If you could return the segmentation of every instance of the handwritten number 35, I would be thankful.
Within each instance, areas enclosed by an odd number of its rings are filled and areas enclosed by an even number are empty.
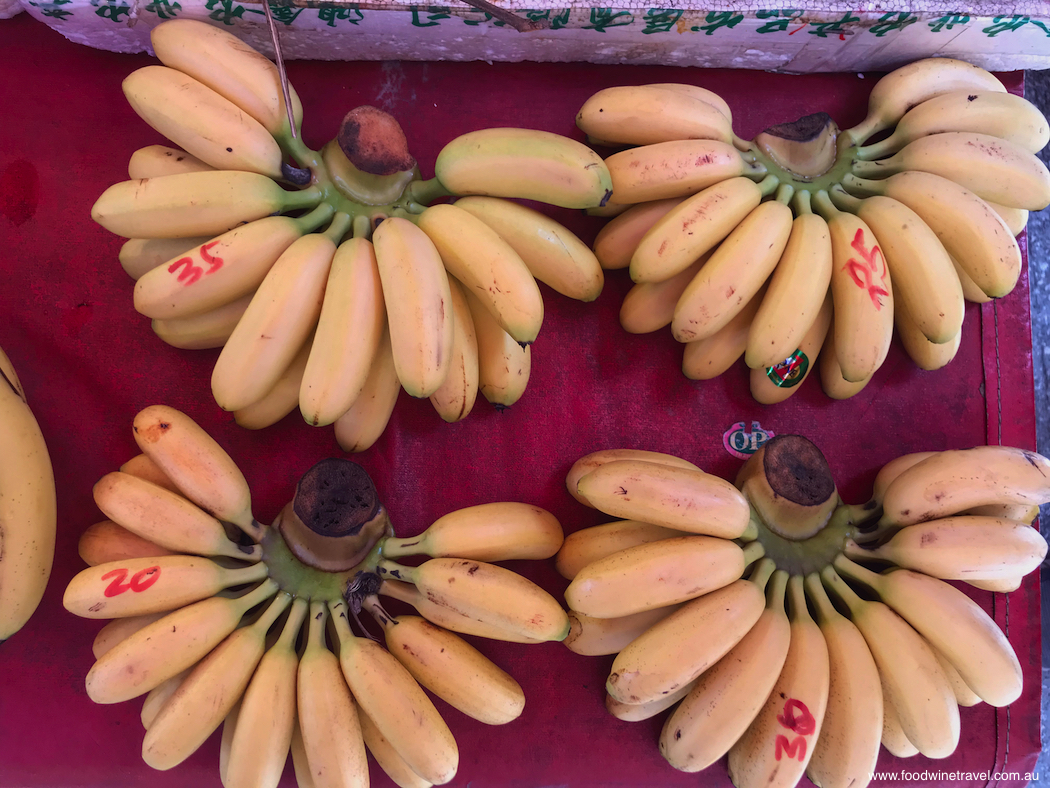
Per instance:
[[[100,579],[104,581],[113,577],[112,581],[104,591],[104,596],[108,598],[120,595],[130,590],[137,593],[143,592],[149,588],[159,579],[161,572],[161,566],[153,566],[138,571],[125,583],[125,579],[128,574],[128,570],[123,568],[116,569],[106,573]]]

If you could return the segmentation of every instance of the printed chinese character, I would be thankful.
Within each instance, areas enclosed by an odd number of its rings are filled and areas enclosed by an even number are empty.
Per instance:
[[[169,0],[153,0],[145,7],[145,11],[156,14],[160,19],[167,19],[174,18],[182,8],[181,4],[177,2],[169,2]]]
[[[525,18],[531,21],[548,20],[550,29],[560,29],[567,26],[570,18],[570,9],[566,8],[561,10],[553,11],[551,9],[541,10],[529,10],[524,12]]]
[[[633,21],[633,16],[630,12],[622,11],[614,13],[611,8],[590,8],[590,20],[591,24],[582,26],[585,29],[593,29],[599,32],[604,32],[607,28],[612,27],[630,25]]]
[[[329,7],[318,9],[318,16],[319,20],[325,22],[327,26],[334,27],[337,20],[342,21],[347,21],[356,26],[363,18],[362,12],[357,7]]]
[[[706,15],[705,20],[707,24],[700,26],[695,26],[690,29],[694,32],[704,31],[705,35],[713,35],[716,30],[722,27],[732,28],[744,19],[743,15],[729,11],[723,12],[710,12]]]
[[[440,20],[447,19],[451,16],[446,8],[430,6],[426,7],[425,21],[421,21],[420,7],[412,6],[412,25],[418,27],[424,27],[437,26]]]
[[[993,24],[981,30],[989,37],[994,37],[1000,33],[1016,31],[1030,21],[1030,17],[1026,16],[1012,15],[1014,16],[998,16],[993,18]]]
[[[883,15],[878,23],[874,25],[870,28],[870,32],[877,37],[881,37],[895,30],[900,30],[909,25],[914,23],[919,20],[916,15],[907,12],[895,13],[891,12]]]
[[[676,25],[683,15],[683,10],[667,9],[656,9],[654,8],[647,11],[644,17],[644,26],[641,32],[644,34],[648,34],[660,32],[670,32]]]
[[[756,18],[761,19],[767,19],[771,20],[759,27],[756,32],[762,34],[766,33],[783,32],[787,30],[791,22],[800,19],[803,15],[804,11],[795,9],[785,9],[781,10],[759,10],[756,14]]]
[[[816,29],[807,31],[811,34],[824,38],[830,35],[837,35],[841,40],[845,40],[846,34],[853,35],[853,30],[848,30],[843,26],[849,23],[860,21],[860,18],[847,11],[841,19],[832,22],[810,23]]]
[[[205,4],[205,8],[210,11],[209,18],[221,22],[226,25],[234,25],[234,18],[243,18],[245,8],[231,0],[208,0]]]
[[[945,29],[950,30],[957,25],[964,25],[969,23],[970,19],[969,15],[961,14],[949,14],[941,17],[937,20],[927,23],[932,32],[940,32]]]

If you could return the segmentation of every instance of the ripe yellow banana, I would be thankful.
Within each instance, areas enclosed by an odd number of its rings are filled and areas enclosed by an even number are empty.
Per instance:
[[[430,397],[431,403],[445,422],[454,423],[467,417],[475,404],[479,388],[479,355],[477,335],[467,299],[461,283],[450,275],[449,280],[452,308],[454,315],[452,357],[449,371],[443,383]]]
[[[238,567],[226,567],[206,558],[184,555],[169,555],[125,559],[93,566],[78,573],[67,585],[63,598],[63,607],[82,618],[118,618],[172,610],[214,595],[225,588],[257,582],[267,577],[268,569],[264,563]]]
[[[689,342],[709,337],[731,321],[757,293],[773,271],[784,253],[792,228],[792,211],[783,201],[771,200],[756,207],[728,236],[713,253],[684,291],[676,306],[671,326],[673,336],[680,342]]]
[[[961,60],[941,57],[917,60],[887,74],[876,83],[869,96],[867,116],[859,125],[845,132],[857,145],[861,145],[876,133],[895,126],[911,108],[941,94],[963,90],[1006,93],[1006,89],[996,77],[984,69]]]
[[[911,757],[919,753],[918,749],[908,740],[896,711],[889,701],[885,685],[883,685],[883,727],[881,741],[884,748],[894,756],[901,758]]]
[[[1038,211],[1050,205],[1050,172],[1038,157],[1021,146],[993,136],[971,132],[946,132],[916,139],[891,157],[871,162],[856,161],[853,165],[853,174],[863,178],[881,178],[908,170],[918,170],[939,175],[967,188],[981,198],[1012,207]]]
[[[456,200],[455,206],[467,211],[482,221],[493,230],[519,255],[535,278],[564,296],[587,302],[595,300],[601,292],[604,284],[604,275],[597,257],[575,234],[553,219],[529,207],[504,199],[493,197],[471,196]]]
[[[410,537],[389,537],[383,542],[382,553],[385,557],[394,559],[409,555],[426,555],[432,557],[457,557],[482,561],[539,560],[550,558],[558,552],[563,542],[563,532],[559,521],[549,512],[538,506],[516,502],[495,502],[458,509],[439,518],[421,533]]]
[[[1006,206],[990,201],[986,201],[990,207],[1000,216],[1010,229],[1014,236],[1019,236],[1026,226],[1029,218],[1029,211],[1024,209]]]
[[[324,204],[299,219],[284,217],[267,217],[236,228],[206,243],[147,272],[136,283],[134,291],[134,308],[147,317],[162,319],[183,317],[215,309],[257,289],[274,263],[293,242],[329,219],[333,213],[331,207]]]
[[[469,617],[453,609],[440,605],[428,598],[412,584],[387,578],[383,580],[380,591],[382,595],[391,597],[412,606],[427,620],[444,628],[455,632],[509,642],[530,643],[538,643],[543,641],[523,635],[492,623]]]
[[[1025,523],[1031,525],[1039,513],[1039,506],[1034,504],[988,504],[980,506],[972,507],[961,512],[958,514],[981,516],[1000,517]]]
[[[138,630],[103,654],[92,667],[86,678],[87,694],[94,702],[106,704],[119,703],[146,693],[164,681],[200,661],[236,629],[243,615],[257,605],[277,593],[278,587],[274,581],[267,579],[258,587],[239,597],[214,596],[170,613]]]
[[[581,478],[577,486],[578,492],[600,510],[612,516],[639,520],[679,530],[736,540],[744,534],[749,522],[749,507],[746,500],[733,485],[723,479],[694,469],[675,467],[639,460],[616,460],[602,465]]]
[[[315,788],[313,776],[306,753],[300,724],[297,719],[294,729],[290,750],[296,782],[299,788]]]
[[[419,684],[464,714],[489,725],[502,725],[520,717],[525,705],[525,696],[517,681],[462,638],[431,623],[419,616],[388,616],[374,597],[364,603],[383,627],[387,649],[411,674]]]
[[[228,339],[214,365],[211,380],[212,396],[223,410],[236,411],[262,399],[274,386],[312,332],[320,315],[329,273],[337,246],[328,235],[315,233],[298,238],[280,256],[266,275],[247,309]]]
[[[406,218],[393,217],[383,221],[372,236],[383,290],[395,368],[401,384],[411,396],[422,398],[432,395],[446,378],[450,364],[453,335],[453,316],[448,278],[438,250],[425,232]]]
[[[301,385],[312,346],[312,338],[306,341],[289,366],[282,374],[273,388],[260,400],[234,413],[235,423],[247,429],[260,429],[273,425],[291,413],[298,405]]]
[[[903,526],[940,518],[976,506],[995,503],[1042,504],[1050,501],[1050,460],[1030,451],[1004,446],[981,446],[970,449],[941,451],[918,463],[899,475],[887,488],[883,501],[884,512],[881,523],[892,526]]]
[[[688,772],[701,771],[720,759],[745,732],[765,703],[783,667],[788,652],[791,629],[784,605],[788,573],[778,570],[767,583],[765,607],[753,626],[728,653],[700,675],[680,706],[666,719],[659,740],[660,752],[675,769]]]
[[[755,295],[726,325],[708,337],[686,343],[683,350],[682,371],[687,378],[695,380],[708,380],[718,376],[726,371],[744,355],[752,323],[767,290],[763,287]]]
[[[656,223],[676,206],[683,202],[685,198],[675,198],[627,206],[629,207],[603,226],[598,232],[593,243],[593,250],[603,270],[616,270],[626,268],[630,265],[631,259],[641,240]]]
[[[149,692],[144,699],[140,717],[144,729],[148,730],[163,707],[176,691],[188,675],[193,671],[192,667],[166,680]]]
[[[150,145],[135,151],[130,158],[128,168],[128,177],[133,180],[185,173],[213,171],[215,168],[201,161],[187,152],[165,145]]]
[[[78,542],[78,552],[83,561],[91,567],[115,561],[161,556],[174,555],[173,551],[161,547],[135,534],[110,520],[104,520],[94,524],[84,531]]]
[[[684,536],[686,532],[634,520],[620,520],[581,529],[566,536],[555,558],[555,568],[566,579],[573,580],[582,569],[596,561],[624,549],[669,538]]]
[[[170,20],[154,28],[150,33],[151,43],[158,59],[165,65],[190,75],[230,101],[261,124],[276,138],[283,140],[298,131],[302,121],[302,105],[292,85],[288,86],[295,125],[294,132],[290,127],[278,70],[270,60],[250,46],[222,28],[200,21],[180,18]]]
[[[616,700],[606,692],[605,702],[606,708],[612,716],[623,721],[634,722],[647,720],[675,705],[690,693],[696,682],[695,680],[661,698],[647,703],[639,704],[626,704]]]
[[[975,303],[986,303],[992,300],[973,280],[961,266],[956,258],[952,257],[952,261],[961,284],[965,301]]]
[[[954,693],[929,644],[903,618],[882,602],[862,600],[831,567],[827,566],[820,574],[827,589],[849,609],[849,617],[862,633],[875,660],[886,695],[886,706],[892,706],[906,737],[921,753],[930,758],[946,758],[953,752],[958,744],[960,731],[959,712]]]
[[[778,365],[768,368],[757,368],[750,371],[750,390],[754,399],[762,404],[774,404],[784,401],[797,392],[815,366],[832,322],[832,298],[830,288],[816,319],[803,338],[797,351]]]
[[[1024,578],[1020,576],[1002,580],[976,580],[966,581],[971,585],[980,589],[990,591],[994,593],[1010,593],[1019,589],[1022,584]]]
[[[382,769],[399,788],[429,788],[433,784],[415,773],[393,747],[367,715],[359,709],[358,715],[364,741],[367,749]],[[309,788],[300,779],[299,784],[300,788]]]
[[[650,462],[645,460],[622,459],[604,463],[580,479],[575,489],[598,510],[614,517],[644,521],[695,534],[702,534],[736,540],[747,531],[749,516],[748,502],[728,481],[701,471]]]
[[[136,632],[144,628],[167,614],[168,613],[157,613],[145,615],[112,620],[100,629],[95,638],[92,645],[92,652],[96,660],[100,658],[118,644],[126,640]]]
[[[293,603],[278,640],[263,655],[240,701],[238,716],[228,748],[227,765],[223,778],[224,788],[277,788],[287,760],[297,714],[297,680],[299,660],[295,645],[310,605],[305,600],[298,598]]]
[[[118,258],[122,267],[129,276],[136,281],[146,273],[160,265],[178,257],[211,240],[211,236],[196,236],[187,238],[131,238],[122,245]]]
[[[375,250],[371,242],[363,238],[352,238],[339,245],[335,253],[324,289],[324,295],[313,343],[300,389],[299,406],[306,423],[316,426],[331,424],[350,408],[363,390],[385,330],[386,313]]]
[[[745,360],[749,367],[769,367],[781,362],[797,348],[806,332],[815,320],[827,293],[832,273],[832,248],[828,224],[822,217],[804,210],[792,223],[788,241],[769,281],[766,292],[751,323]]]
[[[477,195],[535,200],[562,207],[582,209],[602,205],[612,196],[612,182],[607,168],[599,155],[585,145],[569,138],[545,131],[511,128],[491,128],[466,133],[449,142],[439,153],[435,162],[435,175],[443,186],[456,195]]]
[[[312,784],[318,788],[336,788],[340,786],[365,785],[368,781],[368,764],[359,719],[358,704],[365,705],[366,700],[348,687],[337,657],[325,643],[327,609],[323,601],[315,600],[310,604],[309,631],[305,648],[299,661],[297,688],[298,716],[305,756],[308,763]]]
[[[382,336],[363,388],[349,409],[334,422],[335,438],[345,452],[359,452],[367,450],[379,439],[389,422],[401,390],[401,385],[397,373],[388,329]]]
[[[113,472],[104,476],[94,487],[95,502],[108,518],[144,538],[172,551],[211,556],[226,556],[248,561],[258,560],[261,556],[261,547],[240,545],[228,538],[221,522],[184,498],[149,482],[121,472]]]
[[[668,279],[688,267],[697,259],[720,243],[758,207],[764,190],[747,177],[735,177],[716,184],[680,202],[665,213],[644,234],[634,250],[629,263],[631,279],[635,282],[656,282]]]
[[[859,393],[870,382],[871,378],[855,382],[847,381],[843,376],[838,358],[833,320],[819,357],[820,376],[822,389],[826,395],[832,399],[840,400],[847,399]]]
[[[478,388],[483,397],[500,411],[516,403],[525,392],[531,373],[531,345],[522,346],[500,326],[487,307],[469,289],[463,288],[475,330],[478,347]]]
[[[28,404],[22,387],[10,359],[0,349],[0,444],[5,448],[0,463],[0,607],[0,642],[13,635],[25,625],[40,603],[51,572],[54,557],[57,521],[57,503],[54,476],[50,456],[39,425]]]
[[[887,541],[870,550],[847,540],[845,551],[850,558],[887,560],[901,567],[918,571],[934,577],[950,580],[999,580],[1026,575],[1039,567],[1047,554],[1047,542],[1036,529],[1025,523],[996,517],[970,516],[961,515],[946,517],[908,526],[899,530]]]
[[[381,575],[410,582],[434,603],[498,628],[539,640],[563,640],[569,631],[567,614],[550,594],[531,581],[512,571],[496,565],[474,560],[454,558],[433,558],[416,567],[405,567],[387,560],[381,561],[377,569]]]
[[[716,108],[731,122],[733,117],[732,111],[726,100],[713,91],[692,84],[671,82],[673,83],[652,83],[646,87],[663,89],[680,92],[712,105]]]
[[[905,306],[895,283],[892,288],[894,295],[894,324],[899,338],[907,354],[919,368],[930,371],[943,368],[954,359],[961,344],[961,330],[954,337],[943,343],[935,343],[930,341]]]
[[[154,769],[166,770],[178,765],[195,752],[223,722],[236,702],[241,698],[265,650],[267,631],[293,600],[288,593],[279,593],[256,621],[233,632],[201,660],[181,683],[150,724],[143,741],[143,760]]]
[[[734,137],[730,119],[717,105],[694,94],[665,85],[652,84],[636,86],[616,86],[600,90],[587,99],[576,116],[576,124],[584,133],[614,144],[645,145],[676,140],[718,140],[731,145]]]
[[[872,503],[868,508],[873,508],[877,505],[881,505],[887,489],[900,475],[913,466],[938,453],[931,451],[910,453],[898,456],[886,463],[879,469],[873,482]]]
[[[241,170],[258,173],[276,180],[284,179],[282,153],[274,137],[257,121],[228,100],[198,80],[175,69],[151,64],[133,72],[123,81],[123,91],[133,110],[150,126],[175,144],[209,165],[220,170]]]
[[[760,561],[749,580],[738,580],[722,588],[690,601],[636,638],[616,656],[606,683],[606,690],[614,699],[624,703],[637,704],[650,702],[693,681],[737,644],[757,622],[765,606],[764,586],[774,569],[772,561]]]
[[[990,297],[997,298],[1008,294],[1016,284],[1021,268],[1021,253],[1013,234],[1008,226],[987,203],[965,187],[938,175],[920,171],[908,171],[895,174],[882,181],[868,181],[847,175],[843,182],[849,188],[862,194],[880,194],[896,200],[912,209],[935,233],[946,251],[975,284]]]
[[[585,475],[605,464],[617,460],[632,459],[700,471],[698,466],[682,458],[666,453],[637,449],[603,449],[588,454],[576,460],[566,475],[566,487],[573,498],[583,505],[594,508],[592,504],[582,496],[577,489],[579,480]]]
[[[220,782],[225,786],[227,781],[229,754],[237,723],[241,704],[239,699],[227,715],[222,724],[222,732],[220,740],[219,769]],[[287,760],[287,754],[283,757]]]
[[[854,155],[861,160],[873,160],[894,154],[910,142],[921,137],[947,132],[975,132],[1005,139],[1036,154],[1050,141],[1050,126],[1038,108],[1021,96],[1003,92],[964,89],[942,94],[912,107],[898,122],[891,135],[876,143],[857,149]]]
[[[671,605],[666,607],[649,609],[626,616],[615,618],[596,618],[574,611],[569,611],[570,631],[563,643],[569,650],[581,655],[592,656],[615,654],[622,650],[648,629],[679,609],[682,605]]]
[[[253,298],[254,291],[229,303],[211,310],[182,318],[164,319],[155,319],[150,322],[153,332],[168,345],[182,349],[209,349],[222,347],[228,339]]]
[[[816,610],[816,618],[828,650],[830,682],[828,700],[820,735],[812,745],[813,751],[805,774],[819,788],[865,788],[872,779],[878,757],[883,728],[883,694],[878,669],[863,636],[854,624],[836,610],[824,589],[818,574],[814,573],[804,578],[807,595]]]
[[[458,748],[452,734],[429,698],[407,669],[385,649],[373,640],[354,636],[349,627],[346,603],[341,600],[330,605],[338,643],[339,664],[352,693],[364,712],[414,772],[430,782],[439,785],[449,782],[457,773],[459,759]]]
[[[317,189],[302,191],[285,190],[269,177],[252,172],[230,170],[179,174],[119,182],[107,188],[94,204],[91,211],[92,219],[111,232],[126,238],[180,238],[196,236],[215,237],[243,223],[253,221],[273,214],[313,208],[319,203],[321,195]]]
[[[733,541],[707,536],[685,535],[630,547],[597,560],[580,570],[564,592],[566,601],[571,610],[598,618],[619,618],[646,610],[684,602],[728,585],[742,575],[749,562],[761,557],[761,545],[753,543],[744,551]]]
[[[631,204],[689,196],[729,178],[741,176],[756,178],[765,174],[765,167],[748,159],[729,142],[713,140],[676,138],[672,141],[663,141],[614,153],[605,160],[612,179],[613,189],[617,202]]]
[[[620,325],[630,333],[638,334],[656,331],[670,325],[674,315],[675,307],[689,283],[693,280],[710,255],[709,252],[681,272],[664,281],[639,283],[635,284],[624,297],[619,314]]]
[[[257,537],[261,534],[259,522],[252,515],[250,490],[243,474],[226,451],[203,429],[186,414],[170,406],[154,405],[139,411],[133,422],[133,431],[137,445],[173,482],[186,497],[221,521],[235,524],[248,534]]]
[[[451,204],[439,204],[426,209],[417,219],[418,225],[434,244],[447,271],[486,306],[503,329],[521,344],[533,343],[541,327],[543,318],[543,301],[535,279],[522,259],[498,233],[471,213]]]
[[[853,578],[867,586],[902,617],[956,668],[965,683],[982,699],[994,706],[1006,706],[1021,695],[1023,679],[1021,667],[1010,643],[998,626],[984,611],[963,592],[949,584],[923,574],[902,569],[878,575],[840,556],[834,563],[840,574]]]
[[[934,652],[937,657],[940,666],[952,687],[957,702],[960,707],[971,707],[980,704],[983,700],[967,686],[958,671],[938,649],[934,648]]]
[[[794,575],[788,582],[790,641],[783,668],[766,701],[743,735],[728,751],[728,772],[737,788],[764,786],[789,788],[797,784],[806,770],[820,736],[829,694],[830,680],[829,651],[822,631],[808,612],[801,575]]]

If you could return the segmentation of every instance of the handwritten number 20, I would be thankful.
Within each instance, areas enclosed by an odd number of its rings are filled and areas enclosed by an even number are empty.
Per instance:
[[[104,591],[104,596],[108,598],[120,595],[129,590],[140,593],[148,589],[159,579],[161,572],[161,566],[153,566],[138,571],[125,583],[128,570],[123,568],[116,569],[106,573],[100,579],[104,581],[110,578],[114,579]]]

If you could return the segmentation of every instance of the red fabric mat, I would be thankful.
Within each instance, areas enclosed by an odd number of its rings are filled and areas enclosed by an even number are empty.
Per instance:
[[[262,433],[242,430],[211,400],[209,378],[218,351],[180,352],[161,343],[131,305],[132,284],[116,260],[121,241],[90,221],[89,208],[104,188],[126,177],[127,157],[138,147],[163,141],[127,107],[120,80],[151,58],[112,54],[77,46],[24,15],[0,23],[0,343],[14,362],[50,447],[59,487],[59,535],[53,576],[40,610],[24,630],[0,647],[0,786],[218,786],[218,735],[173,772],[155,773],[141,762],[140,701],[99,707],[86,698],[83,684],[99,624],[66,614],[60,602],[66,582],[83,567],[75,547],[82,531],[101,517],[91,498],[92,483],[137,452],[129,426],[138,409],[158,401],[183,409],[210,431],[242,466],[254,492],[258,519],[269,521],[291,495],[297,476],[322,457],[340,454],[331,429],[310,429],[295,415]],[[810,437],[825,451],[848,501],[864,501],[879,466],[900,453],[998,443],[1035,448],[1028,277],[1007,298],[982,308],[968,305],[961,351],[946,371],[919,372],[896,343],[871,386],[849,401],[826,399],[815,378],[779,407],[760,407],[750,397],[743,365],[708,383],[689,382],[680,372],[681,348],[668,333],[630,337],[617,324],[619,304],[630,285],[625,272],[613,272],[598,302],[580,305],[543,288],[548,316],[533,350],[533,376],[523,400],[503,414],[480,402],[466,422],[444,425],[428,403],[401,396],[389,429],[373,449],[357,457],[374,479],[401,535],[414,534],[451,509],[494,500],[525,500],[552,510],[568,532],[609,519],[574,502],[564,490],[564,475],[576,457],[600,448],[630,446],[676,453],[730,479],[742,462],[723,449],[723,434],[737,421]],[[738,134],[748,138],[764,127],[824,109],[845,128],[861,120],[872,81],[853,74],[798,76],[745,72],[585,65],[292,62],[288,71],[305,105],[305,140],[316,149],[333,134],[343,113],[359,104],[377,104],[399,118],[426,177],[441,146],[462,131],[504,125],[540,128],[581,138],[573,123],[576,110],[595,89],[616,84],[687,80],[716,90],[733,106]],[[662,719],[631,724],[607,716],[602,689],[612,658],[581,658],[558,644],[527,646],[475,641],[521,682],[528,700],[523,717],[505,727],[488,728],[437,702],[460,744],[461,764],[455,786],[628,786],[729,785],[723,762],[695,777],[667,767],[655,746]],[[1020,785],[1024,779],[991,780],[981,773],[1031,771],[1040,747],[1039,712],[1040,656],[1038,581],[1033,575],[1010,598],[970,590],[1007,630],[1025,671],[1025,694],[1007,711],[982,705],[962,710],[962,741],[947,761],[880,757],[880,769],[919,772],[912,784]],[[528,562],[514,567],[559,596],[566,584],[548,563]],[[602,221],[567,211],[551,211],[590,242]],[[1022,74],[1005,74],[1010,90],[1021,92]],[[374,785],[390,783],[375,769]]]

